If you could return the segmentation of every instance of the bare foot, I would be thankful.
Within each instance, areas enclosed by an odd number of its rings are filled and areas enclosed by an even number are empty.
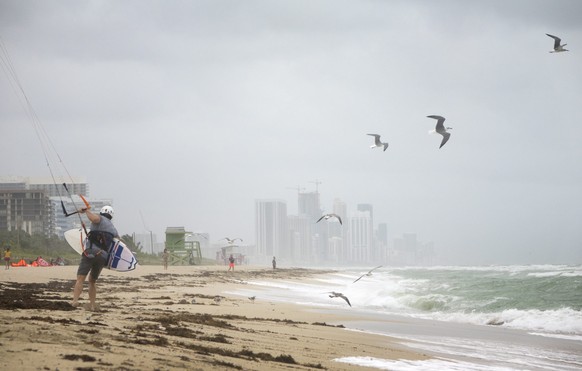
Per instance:
[[[96,305],[91,305],[90,303],[86,303],[83,307],[86,310],[96,312],[100,310],[99,305],[95,304]]]

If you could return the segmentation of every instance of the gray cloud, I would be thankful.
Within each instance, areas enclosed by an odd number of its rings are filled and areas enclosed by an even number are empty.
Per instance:
[[[254,241],[254,198],[286,198],[290,212],[296,211],[295,185],[314,189],[313,180],[321,179],[322,208],[330,211],[334,197],[343,198],[353,211],[358,203],[374,203],[376,222],[388,222],[391,238],[405,232],[416,232],[422,241],[434,240],[437,250],[453,262],[568,262],[581,259],[582,188],[580,102],[582,95],[580,1],[440,1],[339,1],[250,1],[28,2],[3,0],[0,4],[0,36],[8,49],[28,96],[72,173],[88,176],[93,195],[114,198],[120,231],[142,231],[140,210],[155,233],[162,235],[166,226],[179,225],[210,232],[214,238],[237,234],[247,241]],[[0,174],[43,175],[46,171],[34,134],[11,89],[1,85],[0,122],[3,138],[11,138],[0,149],[3,158],[16,158],[0,164]],[[439,137],[426,135],[435,125],[429,114],[442,114],[453,128],[450,142],[438,151]],[[370,151],[368,132],[378,132],[391,143],[387,152]],[[572,49],[571,53],[549,54],[552,43],[545,33],[559,34]]]

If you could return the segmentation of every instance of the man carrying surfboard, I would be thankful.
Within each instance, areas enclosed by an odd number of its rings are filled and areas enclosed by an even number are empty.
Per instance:
[[[96,310],[96,295],[97,291],[96,282],[103,268],[107,262],[107,252],[111,243],[114,238],[119,238],[119,234],[111,221],[114,213],[112,206],[105,206],[101,209],[99,214],[95,214],[88,209],[82,209],[81,212],[85,214],[91,223],[88,235],[77,273],[77,278],[74,289],[72,306],[78,306],[78,299],[82,292],[85,279],[90,272],[89,281],[89,288],[88,292],[89,296],[89,310]]]

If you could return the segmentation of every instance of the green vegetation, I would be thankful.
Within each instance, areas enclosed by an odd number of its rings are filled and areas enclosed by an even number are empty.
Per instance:
[[[47,237],[41,234],[37,234],[31,235],[21,230],[15,231],[0,231],[0,246],[2,257],[6,247],[10,247],[12,252],[12,262],[16,262],[23,259],[29,262],[36,259],[38,256],[42,256],[46,261],[50,261],[59,257],[65,260],[66,265],[75,265],[79,263],[80,257],[68,244],[64,239],[60,239],[55,236],[51,237]],[[136,245],[131,235],[122,235],[122,240],[134,253],[140,265],[162,265],[162,260],[160,254],[151,254],[142,251],[141,246]],[[215,261],[203,258],[202,265],[216,265]]]
[[[12,252],[12,261],[15,262],[24,259],[27,261],[35,260],[38,256],[42,256],[45,260],[49,261],[58,257],[63,258],[69,264],[77,264],[79,260],[79,256],[65,241],[58,238],[56,236],[48,238],[41,234],[37,234],[31,235],[21,230],[14,231],[0,231],[0,247],[3,255],[5,248],[10,247]]]

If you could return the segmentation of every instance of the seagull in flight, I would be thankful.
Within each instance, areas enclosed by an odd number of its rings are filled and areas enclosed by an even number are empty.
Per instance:
[[[453,128],[449,127],[444,128],[444,124],[445,118],[441,116],[435,115],[429,115],[428,118],[432,118],[437,120],[436,128],[428,132],[431,133],[435,132],[443,136],[443,139],[439,148],[439,149],[442,148],[449,139],[451,134],[446,130],[449,130]]]
[[[243,241],[241,238],[237,238],[231,239],[227,237],[224,238],[219,241],[226,240],[229,244],[233,244],[236,240],[240,240],[242,243]]]
[[[366,273],[362,275],[354,281],[352,282],[354,283],[358,281],[365,276],[370,276],[372,275],[372,271],[373,271],[383,266],[381,265],[379,266],[378,266],[372,269]]]
[[[339,297],[345,300],[351,308],[351,304],[349,300],[346,296],[341,293],[332,291],[333,292],[329,292],[329,297],[332,298]]]
[[[340,223],[340,225],[343,225],[341,218],[339,215],[332,213],[328,214],[326,214],[319,218],[316,223],[317,223],[323,219],[327,220],[333,217],[337,218]]]
[[[389,145],[387,142],[381,142],[380,139],[380,135],[378,134],[368,134],[366,135],[374,136],[375,140],[373,145],[370,146],[370,148],[382,148],[383,146],[383,152],[384,150],[385,152]]]
[[[554,39],[554,46],[553,51],[550,51],[550,53],[556,53],[561,52],[568,51],[568,49],[565,49],[564,46],[568,45],[566,44],[561,45],[561,40],[559,37],[548,34],[545,34],[548,36]]]

